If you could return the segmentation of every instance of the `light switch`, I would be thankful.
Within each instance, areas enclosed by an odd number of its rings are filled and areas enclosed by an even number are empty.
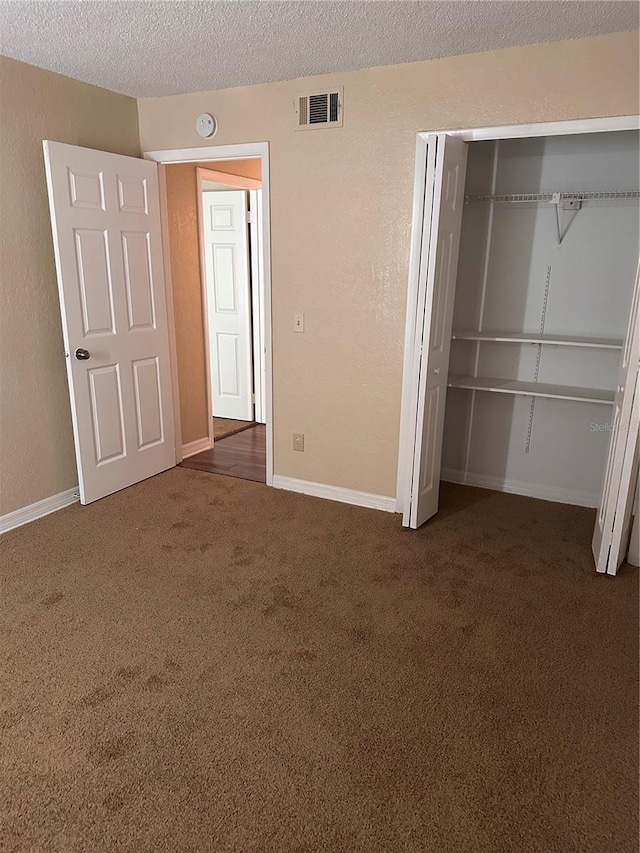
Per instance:
[[[304,313],[295,313],[294,316],[294,331],[298,333],[304,333]]]

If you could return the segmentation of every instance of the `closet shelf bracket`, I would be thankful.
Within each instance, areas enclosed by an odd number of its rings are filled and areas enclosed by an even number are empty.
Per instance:
[[[574,198],[567,198],[561,193],[554,193],[550,203],[555,206],[556,214],[557,233],[558,245],[561,245],[566,234],[573,222],[577,213],[582,208],[582,199]],[[569,222],[563,231],[563,211],[575,211]]]

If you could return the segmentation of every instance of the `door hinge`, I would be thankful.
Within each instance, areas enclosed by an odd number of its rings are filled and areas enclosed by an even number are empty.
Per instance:
[[[255,393],[252,393],[251,396],[251,403],[254,404],[256,403],[256,397]]]
[[[247,211],[246,218],[247,223],[250,224],[253,222],[253,216],[251,211]]]

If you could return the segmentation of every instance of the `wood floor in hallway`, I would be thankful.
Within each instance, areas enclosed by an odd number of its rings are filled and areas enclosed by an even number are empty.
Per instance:
[[[255,426],[214,442],[214,447],[188,458],[181,463],[182,467],[259,482],[266,483],[266,426],[261,423]]]

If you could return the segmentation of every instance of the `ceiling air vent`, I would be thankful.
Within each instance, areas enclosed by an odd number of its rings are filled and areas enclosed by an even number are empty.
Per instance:
[[[333,91],[300,95],[295,101],[298,122],[295,130],[306,130],[330,127],[342,127],[342,88]]]

